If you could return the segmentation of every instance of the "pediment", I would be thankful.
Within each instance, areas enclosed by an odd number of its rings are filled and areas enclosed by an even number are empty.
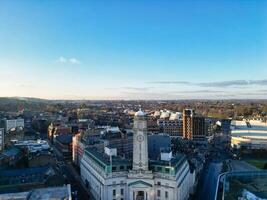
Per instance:
[[[128,186],[141,187],[152,187],[152,184],[146,182],[141,180],[137,180],[139,181],[135,181],[128,184]]]

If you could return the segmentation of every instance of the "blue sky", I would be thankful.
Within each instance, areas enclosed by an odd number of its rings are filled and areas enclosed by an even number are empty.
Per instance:
[[[59,0],[35,1],[26,0],[14,1],[2,0],[0,6],[0,96],[25,96],[56,99],[151,99],[224,98],[266,98],[267,94],[267,1],[232,0],[218,1],[159,1],[142,0],[132,1],[128,0],[90,1],[67,1]]]

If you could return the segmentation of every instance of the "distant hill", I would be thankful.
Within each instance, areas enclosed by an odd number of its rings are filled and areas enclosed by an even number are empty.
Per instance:
[[[49,103],[51,100],[42,99],[38,98],[22,97],[0,97],[0,103],[13,103],[26,102],[45,103]]]

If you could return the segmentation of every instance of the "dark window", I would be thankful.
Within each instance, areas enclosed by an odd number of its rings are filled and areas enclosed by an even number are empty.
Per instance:
[[[157,170],[160,171],[162,170],[162,167],[157,167]]]
[[[88,180],[85,180],[86,189],[87,188],[89,187],[89,183]]]
[[[168,191],[165,191],[165,198],[168,198]]]
[[[116,167],[114,165],[112,168],[112,171],[116,171]]]
[[[157,186],[158,184],[160,187],[161,183],[162,182],[157,182]]]
[[[116,190],[114,188],[113,190],[113,196],[117,195],[116,194]]]
[[[124,195],[124,191],[125,190],[121,189],[121,195]]]
[[[167,168],[165,169],[166,173],[169,173],[171,171],[169,170],[171,169]]]
[[[120,166],[120,170],[124,170],[124,166]]]
[[[159,190],[157,190],[157,196],[160,197],[161,195],[161,191]]]

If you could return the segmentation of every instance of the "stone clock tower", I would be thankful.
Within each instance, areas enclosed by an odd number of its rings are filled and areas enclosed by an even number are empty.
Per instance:
[[[148,150],[147,131],[147,125],[146,114],[140,109],[139,111],[135,113],[134,122],[134,126],[133,131],[134,129],[133,144],[133,170],[138,171],[147,171],[148,169]]]

